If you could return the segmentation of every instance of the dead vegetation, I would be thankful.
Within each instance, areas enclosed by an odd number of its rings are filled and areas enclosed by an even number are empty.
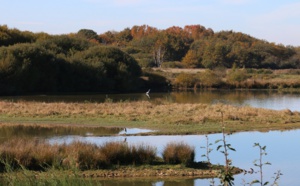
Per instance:
[[[140,145],[132,146],[122,142],[108,142],[100,146],[94,144],[83,142],[74,142],[70,144],[51,144],[44,140],[34,139],[36,140],[17,138],[16,139],[12,139],[0,144],[0,170],[4,171],[7,166],[13,169],[18,169],[25,168],[29,170],[46,170],[50,168],[67,169],[91,170],[111,168],[117,165],[135,165],[150,164],[157,158],[156,153],[156,148],[145,145]]]
[[[7,123],[22,122],[22,118],[26,118],[26,121],[36,123],[50,124],[54,121],[64,124],[93,124],[99,126],[115,126],[138,127],[160,130],[160,133],[170,134],[179,133],[201,133],[220,132],[220,122],[221,118],[220,111],[222,111],[228,129],[232,131],[251,130],[284,129],[300,128],[300,113],[287,110],[283,110],[279,111],[266,109],[247,107],[249,106],[241,107],[223,104],[208,104],[194,103],[196,104],[188,103],[184,104],[167,102],[162,100],[157,100],[152,102],[146,101],[110,103],[112,102],[100,103],[66,103],[62,102],[52,103],[28,102],[18,102],[0,101],[0,123]]]

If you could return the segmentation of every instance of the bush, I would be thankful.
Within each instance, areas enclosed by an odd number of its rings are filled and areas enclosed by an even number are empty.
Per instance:
[[[175,84],[179,87],[185,88],[189,88],[193,87],[199,82],[200,82],[198,75],[192,74],[182,73],[178,75],[175,80]]]
[[[163,152],[163,158],[166,163],[171,164],[183,164],[188,165],[194,161],[195,153],[194,149],[190,146],[182,142],[178,144],[174,142],[172,143],[168,143]]]
[[[129,160],[130,162],[130,150],[127,144],[120,142],[108,142],[101,146],[101,150],[105,156],[107,161],[110,163],[108,164],[124,164],[128,163]]]
[[[237,84],[243,82],[241,81],[245,81],[248,77],[247,71],[244,69],[232,69],[234,70],[230,70],[229,73],[228,75],[227,73],[227,81],[232,84]]]
[[[204,87],[215,87],[213,86],[217,87],[222,83],[222,79],[221,78],[218,74],[211,70],[207,69],[206,68],[205,72],[201,73],[201,78],[200,76],[201,84]]]
[[[156,149],[153,147],[141,145],[137,146],[129,146],[125,143],[119,142],[108,142],[101,147],[101,150],[106,157],[107,161],[111,164],[126,164],[124,165],[133,164],[148,164],[153,162],[153,161],[156,157]]]
[[[131,155],[135,164],[151,164],[156,158],[156,148],[150,146],[140,145],[138,146],[131,146]]]
[[[109,162],[106,157],[105,155],[97,145],[86,143],[79,142],[75,142],[65,147],[67,149],[65,153],[65,154],[70,156],[62,160],[62,166],[65,168],[71,168],[75,166],[81,170],[96,169],[101,168],[105,168],[108,166]]]

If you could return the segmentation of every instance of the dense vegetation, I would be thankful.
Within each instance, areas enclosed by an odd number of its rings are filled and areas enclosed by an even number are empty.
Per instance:
[[[257,39],[248,35],[239,32],[227,31],[223,31],[215,33],[212,29],[207,29],[203,26],[199,25],[188,25],[183,28],[179,27],[171,27],[162,31],[146,25],[132,27],[131,29],[127,28],[119,32],[107,32],[99,36],[100,42],[119,47],[136,58],[139,62],[141,66],[158,66],[165,65],[174,67],[178,66],[191,68],[202,67],[212,69],[218,67],[222,67],[231,68],[234,64],[236,67],[257,68],[269,68],[273,69],[284,68],[300,68],[300,54],[299,47],[287,46],[279,45],[262,40]]]
[[[35,33],[9,28],[3,24],[0,28],[0,94],[17,94],[46,92],[46,93],[69,92],[104,92],[137,91],[151,87],[163,87],[167,84],[166,79],[156,74],[142,72],[143,67],[165,66],[169,67],[202,68],[216,69],[221,67],[230,68],[235,67],[280,69],[285,68],[300,68],[300,47],[278,45],[254,38],[248,35],[231,31],[222,31],[217,33],[200,25],[190,25],[183,28],[173,27],[163,30],[159,30],[153,27],[145,25],[125,29],[119,32],[109,31],[99,35],[94,30],[82,29],[77,32],[66,35],[50,35],[46,33]]]
[[[26,43],[18,43],[0,48],[0,84],[1,94],[5,93],[9,94],[14,93],[41,92],[76,92],[80,91],[84,92],[91,91],[126,91],[137,90],[141,83],[139,78],[141,75],[141,69],[134,58],[123,52],[117,48],[103,46],[94,44],[85,39],[62,35],[60,36],[50,36],[46,39],[42,39],[31,37],[34,42]],[[7,41],[3,44],[8,43],[12,44],[13,41]],[[27,41],[30,39],[23,39]]]

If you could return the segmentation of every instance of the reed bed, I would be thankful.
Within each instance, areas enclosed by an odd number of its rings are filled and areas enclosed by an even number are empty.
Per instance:
[[[195,154],[195,149],[190,146],[189,145],[182,142],[178,144],[178,143],[173,142],[168,144],[167,144],[163,151],[163,158],[166,163],[173,164],[181,164],[190,165],[194,162]]]
[[[9,167],[13,169],[18,169],[23,168],[31,170],[46,170],[50,168],[63,169],[75,169],[84,170],[101,169],[112,168],[113,166],[126,165],[133,165],[150,164],[157,159],[156,152],[156,148],[145,145],[129,146],[128,144],[121,142],[109,142],[99,146],[93,144],[82,142],[74,142],[70,144],[50,144],[43,140],[29,140],[18,138],[20,139],[13,139],[5,142],[0,145],[0,170],[5,171]]]
[[[76,125],[77,124],[87,125],[91,124],[97,126],[136,127],[158,130],[160,134],[186,134],[221,132],[220,122],[223,118],[227,127],[233,131],[252,130],[285,129],[300,128],[300,113],[287,110],[283,110],[279,111],[248,107],[240,107],[222,104],[199,104],[201,103],[189,104],[172,103],[164,100],[155,100],[153,101],[119,102],[117,103],[110,102],[104,103],[69,103],[59,102],[53,103],[0,101],[0,122],[3,123],[29,123],[39,123],[47,124],[56,123]]]

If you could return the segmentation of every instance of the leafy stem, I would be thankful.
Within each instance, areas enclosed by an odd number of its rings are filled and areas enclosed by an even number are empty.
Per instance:
[[[222,139],[216,141],[215,143],[223,142],[222,143],[222,144],[217,147],[217,151],[219,151],[224,154],[225,161],[225,165],[224,169],[221,173],[220,177],[221,181],[222,184],[226,186],[230,186],[234,185],[234,181],[233,174],[232,162],[229,158],[229,154],[228,152],[229,150],[233,151],[237,151],[235,149],[231,147],[231,144],[228,144],[226,140],[225,130],[225,126],[224,122],[223,113],[222,111],[218,111],[221,113],[222,121]],[[223,150],[220,150],[221,149]]]
[[[254,143],[254,147],[258,147],[259,149],[259,155],[260,153],[259,159],[254,161],[254,166],[258,167],[259,168],[260,178],[259,180],[255,180],[250,183],[250,185],[252,185],[256,183],[260,184],[261,186],[265,186],[269,184],[269,182],[268,181],[264,182],[263,177],[263,167],[266,165],[271,165],[271,163],[267,162],[263,162],[263,156],[266,156],[267,154],[266,150],[266,146],[263,146],[258,143]],[[276,174],[275,172],[276,177],[275,175],[274,181],[272,185],[272,186],[277,185],[278,185],[277,182],[282,174],[281,173],[280,169]]]

